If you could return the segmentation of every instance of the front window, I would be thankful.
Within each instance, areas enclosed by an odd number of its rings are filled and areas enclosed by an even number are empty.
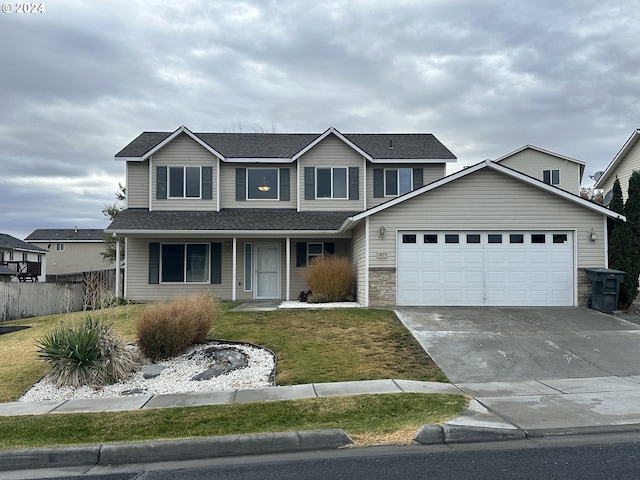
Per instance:
[[[168,172],[169,198],[200,198],[200,188],[201,182],[200,178],[201,172],[201,167],[169,167]]]
[[[204,283],[209,281],[209,244],[162,244],[161,263],[162,282],[169,283]]]
[[[63,243],[57,243],[56,246],[56,250],[59,251],[64,251],[65,247],[65,244]]]
[[[255,169],[247,169],[247,199],[258,199],[277,200],[278,198],[279,171],[275,168],[259,168]]]
[[[311,260],[317,257],[322,257],[324,253],[324,243],[307,243],[307,264],[310,264]]]
[[[413,170],[409,168],[404,168],[400,169],[385,169],[385,196],[398,196],[411,191],[413,183]]]
[[[347,167],[335,167],[333,168],[317,168],[316,181],[316,198],[322,198],[347,199]]]
[[[555,169],[557,170],[544,170],[543,173],[543,182],[552,185],[559,185],[560,183],[560,170]]]

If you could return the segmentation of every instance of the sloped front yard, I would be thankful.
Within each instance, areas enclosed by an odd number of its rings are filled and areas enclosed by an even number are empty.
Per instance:
[[[268,312],[232,312],[233,303],[222,303],[208,337],[214,339],[247,342],[265,346],[275,352],[278,358],[276,383],[280,385],[394,378],[429,381],[447,381],[444,375],[390,310],[346,309],[324,310],[280,310]],[[20,321],[6,322],[5,326],[25,326],[30,327],[0,336],[0,401],[14,401],[47,370],[45,364],[36,358],[35,340],[61,322],[81,322],[87,313],[31,318]],[[131,341],[135,339],[135,314],[142,306],[130,305],[91,313],[114,325],[114,329],[125,339]]]

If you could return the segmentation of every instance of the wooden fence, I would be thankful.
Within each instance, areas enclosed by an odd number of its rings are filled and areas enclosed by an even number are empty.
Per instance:
[[[6,321],[36,316],[78,311],[83,310],[83,285],[65,285],[50,283],[0,283],[0,321]]]

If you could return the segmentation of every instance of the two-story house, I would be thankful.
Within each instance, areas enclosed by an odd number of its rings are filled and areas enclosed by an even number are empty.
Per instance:
[[[579,195],[585,167],[585,163],[581,161],[555,153],[530,145],[526,145],[495,160],[496,162],[542,181],[547,184],[555,186],[574,194]]]
[[[113,262],[105,261],[102,255],[105,249],[103,229],[80,229],[76,227],[71,229],[36,229],[26,237],[25,241],[48,251],[47,262],[47,275],[54,276],[104,270],[115,268]]]
[[[393,305],[585,305],[589,287],[583,267],[606,267],[606,216],[617,215],[578,196],[496,162],[486,161],[445,177],[445,166],[457,158],[431,134],[343,134],[332,127],[321,134],[194,133],[183,126],[173,132],[144,132],[116,154],[116,160],[126,162],[127,206],[104,232],[118,237],[118,248],[126,248],[125,297],[141,301],[162,299],[206,289],[225,299],[295,299],[306,287],[301,272],[313,257],[328,254],[348,256],[354,265],[357,301],[366,306]]]
[[[8,282],[13,280],[34,282],[39,281],[44,282],[46,277],[46,250],[30,244],[7,234],[0,233],[0,281]]]
[[[637,170],[640,171],[640,133],[640,129],[636,129],[631,135],[604,171],[596,180],[594,187],[603,190],[606,204],[611,200],[613,185],[616,179],[620,181],[624,202],[628,197],[628,188],[629,180],[633,172]]]

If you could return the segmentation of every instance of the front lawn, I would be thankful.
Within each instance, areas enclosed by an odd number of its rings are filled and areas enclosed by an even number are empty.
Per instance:
[[[267,347],[278,355],[276,384],[281,385],[395,378],[428,381],[447,381],[445,376],[396,317],[392,310],[356,309],[306,310],[279,310],[267,312],[233,312],[234,303],[222,302],[208,338],[253,343]],[[19,325],[32,327],[0,336],[0,402],[14,401],[42,376],[46,369],[45,363],[37,359],[35,341],[61,322],[81,322],[89,312],[78,312],[68,315],[55,315],[7,322],[3,325]],[[127,340],[132,341],[136,338],[135,315],[142,305],[129,305],[89,313],[113,324],[114,330]]]
[[[410,443],[418,428],[424,423],[440,423],[459,414],[466,405],[466,397],[458,395],[419,394],[402,393],[387,395],[368,395],[275,402],[80,414],[0,417],[1,449],[111,442],[148,441],[161,439],[328,428],[343,428],[360,445],[384,443]],[[444,375],[390,310],[356,309],[316,310],[279,310],[268,312],[231,312],[236,304],[225,302],[220,305],[208,337],[212,339],[248,342],[265,346],[277,354],[277,384],[282,385],[394,378],[427,381],[448,381]],[[46,365],[37,359],[35,341],[61,322],[81,322],[88,312],[33,318],[3,323],[7,326],[18,325],[31,327],[0,336],[0,402],[14,401],[44,374]],[[89,313],[109,323],[126,341],[136,340],[135,315],[144,306],[131,305]]]

